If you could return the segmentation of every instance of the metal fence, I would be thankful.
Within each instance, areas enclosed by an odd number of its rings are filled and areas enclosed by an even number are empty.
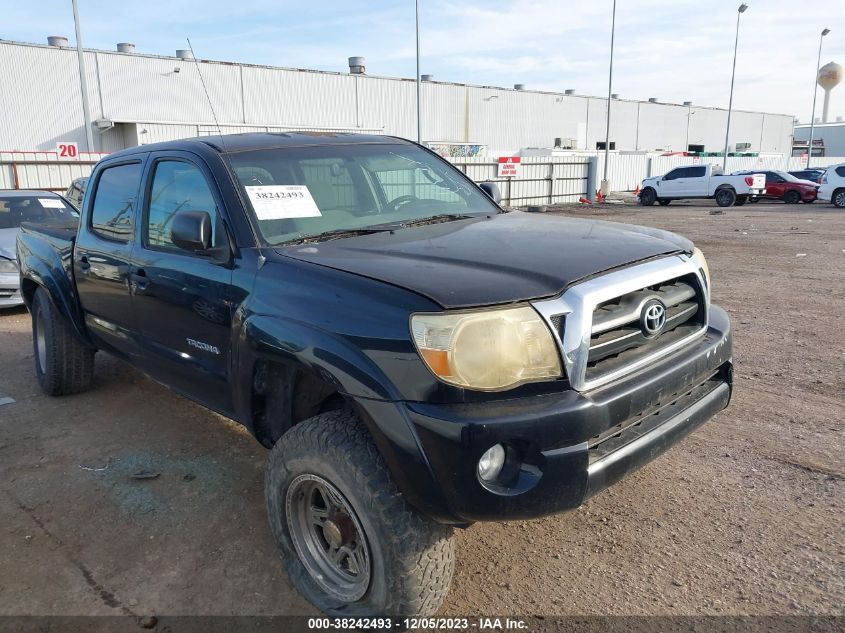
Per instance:
[[[105,154],[83,153],[79,159],[60,159],[55,152],[0,152],[0,189],[37,189],[64,192],[74,179],[89,175],[93,167]]]
[[[448,159],[475,182],[493,182],[497,184],[502,195],[502,204],[506,206],[517,206],[538,205],[577,201],[591,191],[594,185],[596,160],[590,157],[575,156],[573,157],[521,157],[520,176],[502,178],[498,177],[498,162],[494,159],[483,157],[456,157]]]

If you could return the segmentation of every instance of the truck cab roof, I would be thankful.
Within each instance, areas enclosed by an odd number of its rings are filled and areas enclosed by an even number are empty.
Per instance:
[[[384,143],[409,145],[413,143],[397,137],[381,135],[335,132],[299,131],[295,132],[258,132],[188,138],[138,146],[113,153],[110,158],[126,156],[139,153],[168,150],[196,151],[198,147],[209,149],[218,153],[233,153],[245,151],[291,147]]]

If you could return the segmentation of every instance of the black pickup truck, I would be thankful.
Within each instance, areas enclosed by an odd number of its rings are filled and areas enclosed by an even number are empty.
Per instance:
[[[732,386],[731,334],[727,313],[710,302],[710,278],[703,254],[686,239],[664,231],[612,223],[509,211],[500,208],[495,184],[476,185],[439,156],[414,143],[391,137],[317,133],[271,133],[210,137],[143,146],[110,155],[94,168],[78,220],[66,227],[24,226],[17,241],[23,295],[32,315],[37,380],[50,396],[80,392],[91,387],[96,350],[116,355],[175,391],[244,425],[270,452],[264,485],[270,526],[292,582],[325,613],[348,616],[433,614],[447,593],[454,565],[453,528],[488,520],[525,519],[571,509],[655,457],[729,404]]]

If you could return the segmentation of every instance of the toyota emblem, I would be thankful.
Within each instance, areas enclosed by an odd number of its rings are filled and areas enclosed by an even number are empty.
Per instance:
[[[666,321],[666,309],[663,303],[657,299],[652,299],[645,304],[642,309],[640,319],[640,324],[643,335],[650,338],[657,336],[664,328]]]

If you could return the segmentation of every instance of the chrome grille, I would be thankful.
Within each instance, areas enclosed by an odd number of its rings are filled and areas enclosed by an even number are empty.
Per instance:
[[[659,346],[662,339],[679,328],[687,332],[698,329],[703,325],[704,301],[697,289],[696,279],[684,277],[638,290],[603,303],[594,309],[588,360],[588,372],[606,359],[610,359],[634,348]],[[665,324],[657,336],[647,336],[640,324],[643,308],[651,299],[657,299],[665,308]]]
[[[584,391],[598,387],[646,366],[703,335],[707,327],[709,296],[699,261],[685,253],[657,259],[597,276],[573,285],[557,298],[532,303],[546,320],[555,335],[569,382],[575,390]],[[641,321],[644,303],[658,302],[665,307],[666,324],[656,332],[645,332]]]

